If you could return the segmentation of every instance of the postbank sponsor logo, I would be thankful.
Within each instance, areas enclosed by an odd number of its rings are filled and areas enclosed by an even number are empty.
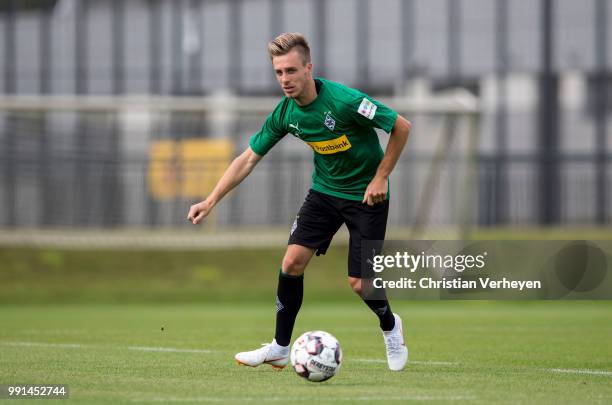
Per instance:
[[[312,148],[316,152],[320,154],[332,154],[345,151],[351,148],[352,146],[345,134],[340,137],[330,140],[311,142],[307,142]]]

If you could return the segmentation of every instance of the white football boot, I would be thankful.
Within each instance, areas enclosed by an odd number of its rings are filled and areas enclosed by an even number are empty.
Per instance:
[[[391,331],[383,331],[383,335],[386,347],[387,357],[389,369],[395,371],[399,371],[403,369],[408,360],[408,349],[405,344],[403,336],[402,321],[398,315],[394,313],[395,325]]]
[[[262,344],[261,348],[251,351],[237,353],[234,358],[238,364],[246,366],[255,367],[265,363],[270,365],[276,369],[281,369],[285,367],[289,360],[289,347],[281,346],[276,343],[275,339],[273,339],[272,343],[266,344]]]

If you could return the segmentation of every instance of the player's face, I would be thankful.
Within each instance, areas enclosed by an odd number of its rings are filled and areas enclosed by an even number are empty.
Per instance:
[[[276,77],[285,95],[291,98],[298,98],[302,95],[307,84],[311,78],[312,66],[311,62],[305,65],[298,50],[294,50],[282,56],[275,56],[272,61]]]

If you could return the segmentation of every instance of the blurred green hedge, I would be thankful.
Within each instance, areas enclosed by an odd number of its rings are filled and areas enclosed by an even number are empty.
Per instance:
[[[257,300],[273,301],[280,264],[284,253],[284,246],[277,249],[230,250],[210,251],[82,250],[0,248],[0,303],[17,303],[142,302],[193,302]],[[307,297],[336,300],[351,297],[352,293],[346,281],[346,248],[331,248],[326,256],[314,257],[307,271],[305,281]]]

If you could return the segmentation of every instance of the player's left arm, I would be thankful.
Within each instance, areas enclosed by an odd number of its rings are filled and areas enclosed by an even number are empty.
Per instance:
[[[390,138],[383,158],[377,169],[376,174],[367,187],[364,196],[363,203],[367,203],[370,206],[383,201],[387,198],[388,188],[388,179],[400,156],[406,143],[412,126],[410,121],[398,114],[390,134]]]

